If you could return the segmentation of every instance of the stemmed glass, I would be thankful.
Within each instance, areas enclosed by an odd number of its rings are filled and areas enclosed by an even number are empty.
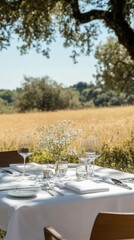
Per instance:
[[[24,161],[23,169],[23,173],[22,175],[23,179],[27,179],[26,178],[25,174],[26,175],[25,169],[26,161],[27,157],[30,157],[33,153],[33,141],[31,136],[23,135],[22,137],[21,135],[18,141],[18,154],[22,156]]]
[[[82,138],[79,142],[79,154],[78,158],[80,162],[80,164],[84,164],[86,166],[86,170],[89,174],[89,158],[86,153],[87,148],[86,144],[87,146],[87,140],[85,137],[83,140]]]
[[[97,157],[98,158],[100,155],[101,148],[100,141],[99,137],[90,137],[88,138],[87,138],[85,147],[86,151],[85,152],[88,158],[88,161],[91,169],[92,166],[92,170],[91,177],[94,178],[94,163]]]

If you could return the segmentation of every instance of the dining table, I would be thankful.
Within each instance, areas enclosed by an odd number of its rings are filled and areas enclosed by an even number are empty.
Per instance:
[[[95,175],[93,178],[81,181],[77,181],[76,176],[76,164],[70,164],[67,171],[66,176],[62,177],[55,176],[54,168],[52,164],[34,165],[39,167],[32,170],[33,163],[27,163],[28,168],[26,168],[28,178],[23,180],[21,170],[14,167],[12,165],[7,168],[0,168],[0,228],[6,231],[6,240],[44,240],[44,234],[43,230],[45,226],[52,226],[63,235],[65,239],[72,240],[88,240],[90,235],[95,218],[99,212],[134,212],[134,174],[99,166],[95,166]],[[45,177],[43,174],[44,171],[49,170],[53,174]],[[112,180],[112,179],[119,180],[120,185]],[[69,188],[74,185],[78,187],[77,189]],[[51,183],[52,187],[47,187]],[[22,165],[20,164],[16,165],[17,167]],[[82,191],[82,185],[85,189]]]

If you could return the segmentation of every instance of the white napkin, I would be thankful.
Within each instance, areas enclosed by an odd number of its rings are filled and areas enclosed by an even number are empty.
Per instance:
[[[98,192],[102,192],[109,191],[109,189],[106,185],[105,183],[96,183],[92,181],[88,180],[84,180],[84,181],[77,182],[79,181],[74,181],[66,182],[64,185],[64,187],[80,194],[93,193]]]
[[[26,172],[31,172],[44,171],[42,170],[46,168],[46,167],[40,164],[34,163],[26,163],[25,168]],[[22,164],[10,164],[10,168],[11,168],[17,171],[22,172],[23,172],[23,169],[24,165]]]

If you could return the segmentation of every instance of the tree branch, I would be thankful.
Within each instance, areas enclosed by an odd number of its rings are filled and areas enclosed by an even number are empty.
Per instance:
[[[119,21],[120,19],[124,19],[124,17],[123,12],[124,14],[125,1],[123,0],[117,0],[119,1],[115,0],[110,0],[111,6],[111,10],[113,14],[113,18],[115,21]]]
[[[104,19],[108,27],[112,29],[115,33],[118,38],[119,42],[127,49],[129,53],[133,60],[134,58],[134,32],[130,25],[128,23],[125,19],[124,12],[125,5],[125,1],[124,0],[120,0],[116,1],[117,0],[111,0],[111,4],[112,8],[111,7],[111,12],[107,12],[104,17]]]
[[[79,20],[79,23],[84,24],[82,23],[87,23],[94,20],[100,19],[104,19],[104,14],[105,16],[106,11],[100,10],[91,10],[87,12],[83,13],[81,13],[79,7],[78,0],[68,0],[68,2],[70,5],[72,9],[74,17],[78,22]]]
[[[14,2],[6,0],[1,0],[5,5],[5,6],[9,7],[13,10],[16,11],[16,10],[20,5],[22,1],[23,0],[17,0]]]
[[[130,25],[126,22],[124,14],[126,0],[110,0],[111,9],[108,11],[93,9],[95,10],[91,10],[85,13],[81,13],[80,10],[78,0],[67,0],[67,1],[70,5],[72,9],[74,17],[80,24],[90,22],[94,20],[100,20],[100,19],[104,20],[106,24],[109,28],[113,30],[118,38],[119,42],[125,46],[123,47],[126,47],[133,60],[134,58],[134,32]]]

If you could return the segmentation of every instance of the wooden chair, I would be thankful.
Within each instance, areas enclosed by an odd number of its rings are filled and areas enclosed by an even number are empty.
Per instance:
[[[89,240],[106,240],[125,239],[134,239],[134,213],[117,213],[107,212],[103,212],[98,214],[95,220],[91,233]],[[64,238],[56,231],[51,227],[46,227],[45,226],[44,231],[45,240],[50,240],[54,239],[59,240],[64,240]]]
[[[62,237],[63,236],[59,234],[56,230],[51,227],[46,227],[45,226],[44,231],[45,240],[52,240],[53,238],[57,240],[66,240]]]
[[[23,158],[19,155],[17,151],[13,150],[15,151],[6,151],[0,152],[0,167],[9,167],[10,164],[21,163],[23,163]],[[28,163],[28,159],[27,157],[27,161]]]

